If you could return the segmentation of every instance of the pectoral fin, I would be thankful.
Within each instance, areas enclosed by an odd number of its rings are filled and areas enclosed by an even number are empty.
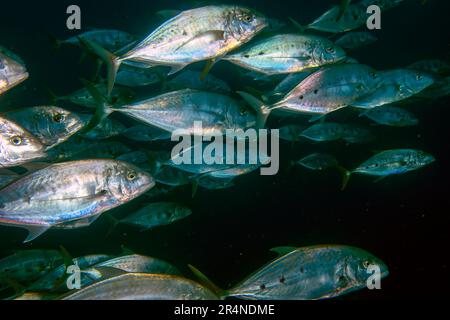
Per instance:
[[[286,255],[295,251],[299,249],[298,248],[292,247],[278,247],[270,250],[272,252],[279,254],[281,256]]]
[[[29,233],[27,237],[24,241],[24,243],[28,243],[36,239],[40,236],[42,235],[50,229],[50,226],[26,226],[22,227],[25,228]]]

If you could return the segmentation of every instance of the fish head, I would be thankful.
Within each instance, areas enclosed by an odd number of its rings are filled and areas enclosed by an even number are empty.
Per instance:
[[[418,168],[424,167],[433,163],[436,161],[436,158],[432,155],[426,152],[422,151],[416,151],[416,153],[415,157],[413,157],[411,165]]]
[[[229,17],[227,22],[228,24],[229,30],[233,37],[238,40],[241,44],[245,43],[252,39],[255,35],[268,26],[268,20],[260,13],[254,10],[248,8],[242,7],[234,7],[230,12]]]
[[[315,48],[313,52],[315,59],[319,65],[331,64],[336,63],[342,61],[346,58],[346,53],[344,49],[330,41],[321,41]]]
[[[25,66],[15,61],[11,58],[1,53],[0,54],[0,93],[4,92],[27,79],[29,75],[27,71]]]
[[[346,270],[345,270],[347,279],[351,280],[349,282],[349,286],[354,288],[367,286],[368,281],[371,276],[378,274],[380,280],[388,276],[389,274],[389,268],[381,259],[366,251],[358,248],[353,248],[351,247],[345,250],[347,250]]]
[[[418,93],[429,87],[434,84],[436,80],[434,76],[425,72],[410,70],[405,70],[405,77],[404,79],[406,87],[410,89],[413,93]]]
[[[33,113],[32,122],[36,132],[43,144],[50,147],[65,141],[85,126],[85,122],[76,114],[70,111],[60,108],[52,106],[44,106],[42,107],[37,107],[33,108]]]
[[[177,219],[182,219],[187,217],[191,215],[192,213],[191,209],[190,209],[186,207],[181,205],[177,205],[174,210],[173,216]]]
[[[133,165],[119,161],[115,161],[113,167],[108,169],[107,175],[108,187],[110,192],[115,198],[124,203],[136,198],[143,194],[155,186],[156,183],[154,178],[149,174],[143,170]]]
[[[41,142],[27,131],[13,122],[2,118],[0,118],[0,161],[2,166],[12,166],[19,165],[31,160],[45,157],[44,146]]]

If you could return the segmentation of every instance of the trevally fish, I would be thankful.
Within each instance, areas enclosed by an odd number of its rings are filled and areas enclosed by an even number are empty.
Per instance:
[[[125,65],[118,71],[116,81],[117,84],[129,87],[141,87],[159,83],[164,80],[163,74],[163,70],[146,68],[140,68],[133,66]]]
[[[176,275],[181,275],[180,271],[175,267],[167,262],[162,260],[150,257],[134,254],[132,255],[122,256],[110,259],[99,263],[94,266],[95,268],[104,267],[108,267],[118,269],[130,273],[142,273],[153,274]]]
[[[152,98],[140,101],[117,108],[111,108],[105,103],[99,103],[98,113],[101,115],[96,120],[100,120],[113,112],[119,112],[148,125],[158,128],[171,133],[182,128],[189,134],[203,135],[208,134],[214,135],[219,134],[223,135],[227,129],[247,129],[255,126],[256,122],[256,118],[251,109],[239,103],[232,98],[221,94],[187,89],[168,93]],[[202,122],[202,131],[198,130],[195,126],[195,122]]]
[[[164,65],[172,67],[171,74],[175,73],[192,63],[202,61],[219,59],[232,50],[251,40],[254,36],[267,26],[267,21],[263,16],[253,10],[237,6],[217,5],[219,6],[208,6],[185,11],[164,23],[140,43],[124,55],[117,57],[105,50],[95,43],[88,40],[82,39],[85,44],[107,63],[108,69],[108,94],[113,89],[117,70],[124,61],[134,61],[152,66]]]
[[[66,273],[67,266],[65,264],[61,264],[50,271],[45,275],[41,277],[37,280],[27,287],[27,291],[38,292],[48,291],[55,292],[64,292],[68,291],[66,284],[66,279],[68,275]],[[77,266],[82,270],[112,258],[110,255],[99,254],[97,255],[89,255],[76,258],[72,260],[73,265]]]
[[[29,234],[25,242],[32,241],[50,229],[55,226],[74,223],[78,221],[86,221],[92,223],[104,212],[119,206],[132,200],[154,187],[155,183],[150,175],[134,166],[126,163],[112,160],[85,160],[55,164],[27,175],[15,181],[0,191],[0,224],[28,229]]]
[[[370,109],[379,106],[404,100],[417,94],[429,87],[435,82],[434,77],[425,73],[407,69],[397,69],[393,70],[379,72],[380,81],[375,91],[356,101],[351,104],[353,107]]]
[[[94,42],[108,50],[114,52],[121,49],[126,46],[137,41],[137,37],[123,31],[111,29],[93,29],[86,32],[80,34],[76,36],[71,37],[65,40],[58,40],[52,38],[56,47],[58,48],[63,45],[71,45],[81,47],[80,39],[86,39]]]
[[[346,56],[345,51],[328,39],[317,36],[307,35],[284,34],[274,36],[251,45],[249,47],[226,56],[222,59],[229,61],[242,67],[269,75],[301,72],[307,69],[335,63],[344,59]]]
[[[23,82],[29,77],[29,75],[26,69],[25,65],[2,52],[0,52],[0,95]]]
[[[179,203],[165,202],[161,202],[157,203],[153,203],[146,206],[134,213],[119,221],[119,223],[135,226],[144,230],[149,230],[157,227],[169,225],[190,216],[192,212],[189,208]]]
[[[356,173],[361,174],[379,177],[378,181],[392,175],[399,175],[420,169],[435,162],[436,160],[433,156],[423,151],[410,149],[398,149],[394,150],[390,150],[382,152],[372,157],[357,168],[355,170],[347,172],[347,178],[344,182],[344,188],[345,188],[351,175]]]
[[[121,275],[104,280],[65,296],[62,300],[216,300],[219,298],[210,290],[193,281],[176,276],[168,275],[132,274]]]
[[[303,158],[296,163],[308,169],[316,171],[321,171],[332,168],[337,167],[338,167],[339,164],[337,159],[333,156],[328,154],[322,153],[314,153]]]
[[[167,86],[172,90],[195,89],[195,90],[208,91],[227,94],[231,92],[230,86],[224,81],[210,74],[209,74],[202,80],[200,71],[190,70],[185,70],[176,75],[175,77],[167,82]]]
[[[247,300],[315,300],[335,298],[367,287],[367,281],[371,275],[369,271],[371,267],[379,268],[381,278],[385,278],[389,273],[388,268],[384,262],[367,251],[357,248],[338,245],[324,245],[302,248],[278,248],[271,250],[278,253],[282,256],[263,267],[239,284],[226,291],[220,290],[195,268],[191,267],[203,282],[217,293],[221,298],[235,298]]]
[[[354,50],[362,47],[367,46],[377,41],[377,37],[371,33],[369,32],[352,32],[344,35],[338,39],[335,43],[339,46],[345,49],[352,50]]]
[[[46,156],[45,147],[41,142],[30,133],[15,123],[7,119],[0,116],[0,167],[13,167],[21,165],[31,161],[43,158]]]
[[[448,76],[450,73],[450,64],[446,61],[438,59],[427,59],[425,60],[421,60],[414,63],[408,66],[408,69],[413,69],[413,70],[429,72],[437,74],[443,76]]]
[[[43,276],[64,262],[64,258],[61,252],[54,250],[27,250],[23,251],[18,251],[11,255],[0,260],[0,283],[9,280],[15,281],[23,285],[27,285]]]
[[[257,112],[259,109],[258,118],[258,127],[262,127],[267,120],[273,110],[280,109],[300,113],[313,114],[321,116],[335,111],[348,106],[371,93],[375,91],[378,85],[380,78],[377,72],[372,68],[368,66],[357,64],[344,64],[325,67],[314,73],[308,77],[298,85],[280,101],[272,105],[267,106],[262,102],[248,94],[244,92],[238,92]]]
[[[94,140],[94,141],[103,140],[121,135],[128,130],[127,127],[117,120],[108,118],[103,121],[97,126],[93,129],[85,133],[82,133],[81,136],[87,139]],[[92,116],[80,115],[80,117],[84,120],[85,124],[89,123]]]
[[[279,129],[280,137],[283,140],[291,142],[298,142],[302,134],[306,129],[306,127],[301,125],[287,125],[289,126],[284,126]]]
[[[364,116],[374,121],[378,124],[396,127],[401,127],[414,126],[418,124],[419,120],[410,112],[404,109],[388,105],[374,108],[361,113],[361,116]]]
[[[171,133],[167,132],[157,128],[144,125],[137,125],[127,129],[124,133],[120,134],[128,139],[135,141],[144,142],[149,142],[169,140],[171,139]]]
[[[75,113],[69,111],[55,106],[36,106],[38,107],[33,107],[5,113],[4,116],[20,125],[27,130],[43,144],[48,149],[55,147],[55,146],[64,142],[80,130],[81,130],[85,123],[80,116]]]
[[[290,74],[277,85],[272,92],[271,92],[264,97],[263,98],[264,100],[268,100],[273,97],[280,96],[284,96],[290,92],[300,83],[313,73],[317,71],[317,69],[313,68],[302,72]]]
[[[312,126],[304,131],[301,136],[310,140],[318,142],[325,142],[334,141],[342,139],[350,143],[362,143],[367,142],[373,139],[371,132],[367,129],[358,125],[348,124],[344,124],[332,122],[324,122]]]

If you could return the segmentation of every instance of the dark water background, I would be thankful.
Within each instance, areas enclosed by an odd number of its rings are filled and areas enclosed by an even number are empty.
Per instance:
[[[375,292],[361,291],[346,298],[357,299],[436,298],[448,296],[449,274],[449,201],[450,161],[448,149],[450,109],[448,98],[409,107],[422,121],[418,127],[404,129],[373,127],[378,140],[368,145],[348,146],[339,142],[320,145],[301,143],[294,147],[282,143],[282,170],[276,177],[261,177],[257,174],[242,178],[237,187],[224,191],[200,191],[195,199],[191,199],[189,188],[181,189],[171,200],[185,201],[195,211],[192,217],[175,225],[151,232],[141,233],[137,229],[120,226],[111,237],[105,238],[109,224],[103,219],[84,231],[50,232],[31,244],[21,245],[26,233],[21,229],[0,227],[0,257],[18,249],[56,248],[61,244],[74,256],[92,253],[119,253],[122,245],[138,253],[165,259],[184,269],[188,263],[195,265],[224,288],[236,283],[274,257],[268,249],[279,246],[304,246],[320,244],[344,244],[357,246],[373,252],[389,265],[391,274],[383,283],[383,290]],[[144,36],[162,23],[153,13],[165,9],[186,9],[191,6],[185,1],[100,0],[42,1],[1,1],[0,44],[14,51],[26,61],[31,77],[26,83],[0,98],[0,110],[50,103],[43,84],[58,93],[67,94],[81,86],[77,79],[92,70],[77,63],[82,52],[68,47],[56,53],[48,40],[48,32],[61,39],[76,34],[66,29],[66,7],[72,3],[81,6],[83,28],[115,28]],[[444,0],[431,0],[424,6],[417,1],[406,0],[406,4],[383,14],[382,30],[378,32],[379,42],[352,55],[363,63],[382,69],[406,66],[420,59],[433,58],[449,59],[449,27],[450,3]],[[432,153],[439,160],[430,167],[404,176],[390,178],[375,184],[367,177],[353,177],[346,192],[339,192],[340,176],[332,171],[318,174],[299,168],[289,168],[288,163],[314,151],[326,151],[337,156],[345,167],[353,168],[371,156],[374,151],[390,148],[418,148]],[[248,5],[272,17],[283,19],[292,17],[305,24],[323,13],[333,1],[327,0],[313,1],[299,0],[293,1],[236,1]],[[229,79],[234,89],[242,89],[224,61],[213,70],[214,75]],[[355,111],[345,111],[335,116],[370,124],[365,120],[359,120]],[[119,216],[141,205],[142,199],[113,212]]]

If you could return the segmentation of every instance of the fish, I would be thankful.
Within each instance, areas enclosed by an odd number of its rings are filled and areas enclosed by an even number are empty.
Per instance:
[[[364,116],[374,121],[378,124],[396,127],[403,127],[414,126],[418,125],[419,121],[414,114],[404,109],[393,106],[387,105],[382,106],[374,108],[364,112],[359,116]]]
[[[103,213],[126,203],[140,196],[155,186],[154,179],[147,173],[130,164],[113,160],[83,160],[54,164],[26,175],[0,190],[0,225],[13,226],[25,229],[29,232],[25,242],[33,241],[50,229],[55,226],[75,223],[79,221],[87,221],[91,224]]]
[[[432,73],[442,76],[449,76],[450,74],[450,64],[446,61],[438,59],[424,59],[426,60],[421,60],[414,63],[408,66],[407,68],[410,69]]]
[[[1,188],[7,185],[13,181],[20,177],[20,175],[10,170],[4,169],[0,169],[0,188]]]
[[[137,37],[128,33],[124,31],[111,29],[92,29],[90,30],[64,40],[59,40],[51,37],[52,43],[53,41],[55,47],[58,48],[64,45],[71,45],[79,47],[83,47],[79,39],[86,39],[94,42],[101,46],[110,51],[115,52],[129,45],[137,42]]]
[[[144,142],[150,142],[170,140],[172,135],[171,133],[162,130],[157,128],[146,125],[137,125],[127,129],[125,132],[124,131],[121,135],[128,139],[133,141]]]
[[[20,125],[35,137],[44,145],[46,150],[50,149],[66,141],[72,136],[81,130],[85,124],[81,117],[75,113],[55,106],[37,106],[8,112],[4,114],[6,118]]]
[[[130,255],[122,256],[103,261],[99,263],[95,264],[94,268],[105,267],[114,268],[130,273],[142,273],[153,274],[176,275],[181,275],[180,271],[172,265],[162,260],[151,257],[134,254]]]
[[[258,114],[257,123],[257,127],[264,127],[272,111],[277,109],[319,116],[325,115],[351,105],[360,99],[375,91],[378,86],[380,79],[378,72],[368,66],[357,64],[343,64],[325,67],[314,73],[308,77],[298,85],[280,101],[267,107],[265,103],[245,92],[238,92],[254,109]]]
[[[332,122],[324,122],[312,126],[304,131],[301,135],[303,137],[316,142],[326,142],[340,140],[344,140],[350,143],[363,143],[371,141],[373,137],[370,130],[364,128],[358,125],[348,124],[344,124]]]
[[[265,17],[253,10],[239,6],[213,5],[185,11],[164,23],[147,37],[128,52],[120,56],[116,56],[95,43],[85,39],[80,40],[95,53],[108,65],[108,94],[113,90],[116,74],[123,62],[128,61],[142,63],[152,66],[171,66],[172,70],[168,75],[178,72],[191,63],[203,61],[216,61],[231,51],[246,43],[267,26],[267,22]]]
[[[193,174],[178,169],[173,167],[167,166],[161,166],[154,174],[155,180],[160,184],[165,186],[178,187],[184,186],[193,183]]]
[[[62,298],[62,300],[216,300],[219,298],[210,290],[193,281],[176,276],[170,275],[137,274],[129,273],[104,280],[70,294]]]
[[[269,75],[294,73],[301,72],[307,69],[320,67],[326,65],[336,63],[342,60],[347,56],[344,50],[329,40],[320,36],[288,34],[281,34],[260,41],[238,52],[227,55],[222,59],[247,69]]]
[[[282,127],[279,129],[280,137],[281,139],[290,142],[295,142],[299,141],[301,135],[306,129],[306,127],[301,125],[290,125]]]
[[[339,46],[345,49],[349,50],[353,50],[358,49],[362,47],[367,46],[374,43],[378,40],[377,37],[370,32],[352,32],[344,35],[334,42]]]
[[[61,252],[56,250],[24,250],[22,251],[18,251],[11,255],[4,258],[0,259],[0,282],[13,280],[21,285],[28,285],[46,274],[64,262],[64,258]]]
[[[159,69],[150,69],[140,68],[133,66],[125,65],[118,71],[116,81],[117,84],[129,87],[142,87],[160,83],[164,80],[163,74],[163,70]]]
[[[125,224],[137,227],[145,230],[149,230],[157,227],[169,225],[186,218],[192,214],[192,211],[187,207],[179,203],[167,202],[161,202],[157,203],[153,203],[145,206],[136,212],[119,221],[121,224]]]
[[[27,291],[36,292],[50,292],[57,293],[66,292],[69,290],[66,286],[66,281],[65,281],[68,276],[66,273],[67,266],[65,264],[61,264],[53,269],[45,275],[41,277],[37,280],[27,287]],[[72,260],[73,265],[77,266],[82,270],[90,267],[104,261],[108,260],[112,258],[110,255],[100,254],[96,254],[94,255],[89,255],[76,258]]]
[[[374,273],[369,269],[375,267],[379,268],[381,280],[389,275],[389,269],[383,261],[372,254],[362,249],[343,245],[319,245],[310,247],[298,248],[287,247],[271,249],[281,256],[264,266],[240,283],[228,290],[221,290],[196,269],[191,267],[203,284],[215,292],[222,298],[234,298],[246,300],[319,300],[337,298],[349,293],[367,288],[368,279]]]
[[[439,79],[431,86],[427,88],[421,92],[417,94],[418,99],[419,98],[432,99],[432,100],[441,98],[450,95],[450,76],[447,77]]]
[[[95,141],[104,140],[121,135],[129,129],[119,121],[114,119],[106,119],[93,129],[85,133],[80,134],[84,138]],[[81,115],[83,120],[85,124],[88,124],[92,116]]]
[[[256,117],[251,109],[240,103],[228,96],[216,93],[187,89],[167,93],[153,98],[141,100],[134,103],[122,106],[119,108],[111,108],[105,103],[99,103],[97,114],[101,114],[96,120],[101,120],[113,112],[118,112],[126,115],[140,122],[160,129],[173,134],[177,130],[183,129],[188,134],[203,135],[207,134],[216,135],[223,135],[227,129],[245,129],[253,127],[256,123]],[[202,122],[202,131],[195,126],[195,122]],[[98,122],[94,122],[93,127]]]
[[[27,71],[26,67],[20,60],[16,60],[4,53],[4,50],[0,52],[0,95],[1,95],[12,88],[18,85],[29,78],[29,74]]]
[[[209,73],[202,81],[200,71],[190,70],[185,70],[176,75],[172,79],[167,82],[167,86],[172,90],[182,90],[187,88],[196,90],[214,92],[220,93],[227,94],[231,93],[231,89],[229,85],[224,81],[216,77]]]
[[[314,68],[312,68],[305,71],[297,73],[293,73],[288,75],[275,87],[273,91],[272,91],[263,98],[263,100],[267,101],[271,98],[274,98],[278,96],[284,96],[290,92],[300,83],[312,74],[318,70]]]
[[[36,138],[30,133],[14,122],[0,116],[0,167],[6,168],[19,166],[31,161],[41,159],[46,157],[45,146]]]
[[[379,72],[380,79],[381,79],[375,91],[356,101],[351,104],[353,107],[358,108],[370,109],[376,107],[405,100],[419,93],[432,85],[435,81],[433,76],[428,74],[412,70],[404,69],[394,69],[396,70],[391,70]]]
[[[337,159],[333,156],[328,154],[322,153],[314,153],[312,154],[307,156],[298,161],[297,164],[298,164],[308,169],[316,171],[321,171],[332,168],[337,167],[338,167],[339,163]]]
[[[378,178],[377,182],[389,176],[396,175],[401,175],[409,172],[418,170],[435,162],[436,158],[430,154],[421,150],[407,149],[396,149],[384,151],[375,155],[352,171],[348,171],[346,175],[347,177],[344,183],[343,190],[346,187],[351,176],[355,174],[360,174],[379,177]]]

